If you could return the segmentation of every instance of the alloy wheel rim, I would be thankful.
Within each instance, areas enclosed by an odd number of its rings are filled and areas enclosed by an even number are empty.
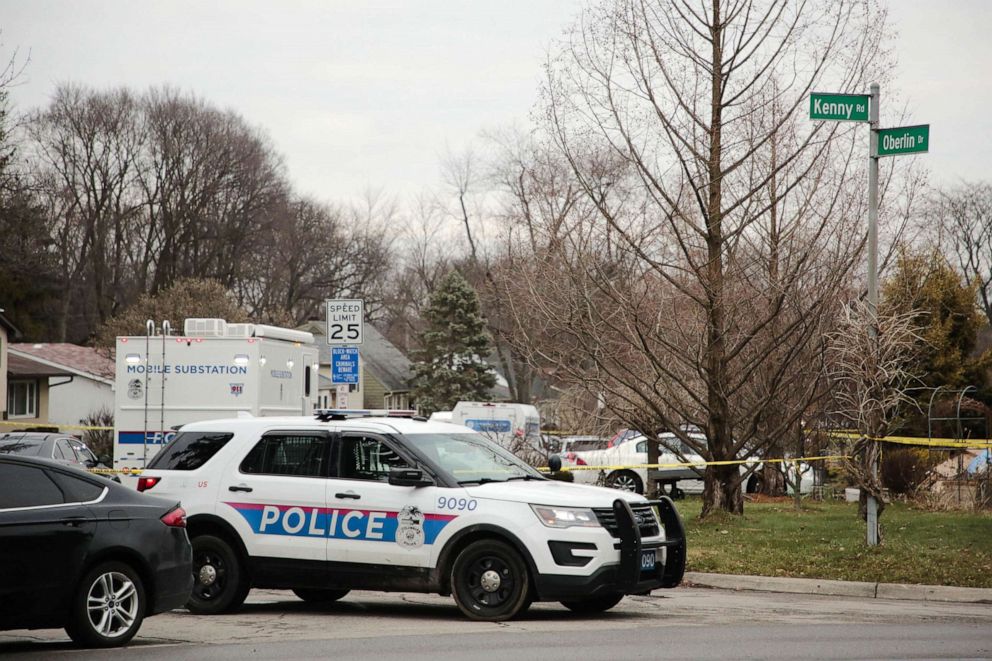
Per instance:
[[[614,478],[613,483],[614,487],[623,490],[632,492],[636,491],[636,483],[632,477],[627,475],[620,475]]]
[[[89,622],[94,631],[107,638],[114,638],[122,636],[129,632],[137,619],[139,604],[137,588],[130,578],[119,572],[107,572],[97,577],[90,587],[87,594],[87,614]]]

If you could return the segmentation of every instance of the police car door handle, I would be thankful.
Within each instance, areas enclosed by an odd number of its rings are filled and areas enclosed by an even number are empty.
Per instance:
[[[340,499],[356,499],[354,500],[360,499],[360,495],[357,494],[351,491],[347,492],[341,493],[335,493],[335,498]]]
[[[235,485],[229,486],[229,491],[234,492],[252,492],[253,490],[252,488],[242,484],[240,485]]]

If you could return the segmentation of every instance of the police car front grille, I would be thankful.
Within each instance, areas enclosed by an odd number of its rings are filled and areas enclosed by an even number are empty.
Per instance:
[[[641,537],[651,537],[659,535],[659,527],[651,505],[632,505],[632,510],[635,516],[635,521],[639,518],[643,520],[640,526],[639,526]],[[593,508],[593,511],[596,515],[601,525],[608,530],[613,537],[618,538],[620,537],[615,515],[612,508]]]

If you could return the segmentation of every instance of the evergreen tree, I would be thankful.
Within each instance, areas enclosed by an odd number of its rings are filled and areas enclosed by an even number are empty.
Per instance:
[[[976,303],[976,290],[974,286],[969,287],[938,251],[915,253],[904,253],[898,258],[895,273],[883,284],[881,306],[884,311],[902,313],[917,311],[920,315],[916,322],[922,329],[921,349],[923,381],[928,388],[943,386],[953,388],[974,385],[987,394],[988,369],[992,363],[992,351],[987,351],[982,355],[976,355],[977,338],[984,321]],[[920,401],[926,405],[930,392],[921,393]]]
[[[421,349],[415,353],[414,396],[420,413],[429,414],[439,410],[450,410],[457,401],[490,400],[490,390],[496,383],[495,374],[484,358],[490,352],[490,339],[486,331],[477,294],[468,282],[456,271],[451,271],[441,282],[432,296],[424,315],[428,326],[420,336]]]

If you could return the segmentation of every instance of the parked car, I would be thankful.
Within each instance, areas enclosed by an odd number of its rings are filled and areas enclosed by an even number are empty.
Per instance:
[[[109,469],[96,456],[82,440],[65,434],[44,432],[19,432],[0,433],[0,454],[9,454],[49,459],[61,464],[86,469]],[[113,476],[114,481],[121,481]]]
[[[608,467],[600,470],[574,470],[576,483],[593,484],[603,479],[606,486],[636,493],[643,494],[648,483],[648,469],[639,467],[648,464],[648,439],[642,435],[617,434],[612,440],[615,444],[606,449],[576,453],[576,464],[581,465]],[[701,477],[690,467],[658,468],[656,475],[664,482],[673,486],[672,495],[677,497],[681,492],[700,493],[703,487]],[[659,434],[659,463],[703,462],[703,458],[682,442],[673,433]],[[681,457],[669,448],[676,448],[681,452]],[[703,438],[698,432],[690,432],[690,435],[698,435]]]
[[[602,470],[574,470],[576,483],[594,484],[602,479],[607,487],[642,493],[648,482],[648,468],[638,468],[648,463],[648,439],[644,435],[631,437],[620,437],[619,443],[607,449],[576,453],[572,465],[605,466]],[[702,493],[704,485],[701,475],[703,469],[701,465],[697,467],[685,466],[673,466],[651,470],[653,477],[670,488],[671,495],[677,499],[687,493]],[[702,463],[706,460],[671,432],[658,435],[660,464],[693,463]],[[742,476],[751,476],[742,481],[742,489],[749,493],[755,492],[760,485],[761,458],[754,458],[739,466]],[[811,493],[814,481],[814,472],[808,463],[799,461],[800,493]],[[696,428],[685,430],[690,439],[705,443],[705,436]],[[796,463],[787,463],[785,470],[790,482],[795,482]],[[792,494],[795,490],[790,486],[786,490]]]
[[[125,644],[139,631],[143,618],[184,605],[193,585],[191,546],[185,530],[185,512],[176,500],[152,497],[85,472],[51,461],[7,453],[0,457],[0,630],[20,629],[63,628],[77,644],[96,647],[113,647]]]
[[[187,607],[196,614],[224,613],[238,609],[252,587],[290,589],[304,601],[329,602],[343,598],[351,590],[411,591],[452,595],[461,613],[474,620],[500,621],[514,617],[535,601],[559,601],[573,611],[588,614],[609,610],[626,596],[679,585],[685,566],[684,528],[671,501],[550,480],[504,448],[465,426],[414,419],[346,416],[332,413],[315,417],[268,417],[202,421],[185,425],[140,476],[137,489],[181,499],[189,514],[196,582]]]

